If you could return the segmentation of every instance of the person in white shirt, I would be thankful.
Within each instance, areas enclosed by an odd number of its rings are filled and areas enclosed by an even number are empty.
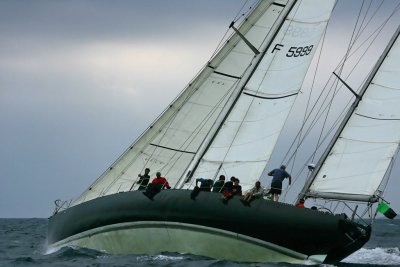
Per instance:
[[[257,198],[261,198],[264,194],[265,190],[261,185],[260,181],[256,181],[255,184],[255,186],[244,194],[242,198],[240,199],[242,203],[247,204],[249,204],[253,199]]]

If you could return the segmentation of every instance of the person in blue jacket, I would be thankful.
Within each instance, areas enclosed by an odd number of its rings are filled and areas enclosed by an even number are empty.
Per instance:
[[[279,196],[281,195],[282,189],[282,183],[285,178],[289,178],[289,185],[291,185],[291,175],[287,172],[285,171],[286,167],[285,165],[281,165],[280,169],[275,169],[269,172],[268,175],[273,177],[271,184],[270,194],[274,195],[273,196],[273,201],[279,201]]]

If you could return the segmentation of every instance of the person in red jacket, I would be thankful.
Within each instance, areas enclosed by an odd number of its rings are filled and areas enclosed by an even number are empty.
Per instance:
[[[147,187],[145,192],[142,193],[147,196],[149,199],[153,200],[153,197],[163,189],[168,188],[166,189],[170,189],[171,188],[166,178],[162,177],[160,172],[158,172],[157,171],[156,176],[152,181]]]

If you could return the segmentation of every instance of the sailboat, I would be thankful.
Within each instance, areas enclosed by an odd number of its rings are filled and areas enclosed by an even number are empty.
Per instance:
[[[372,227],[341,213],[335,214],[257,198],[248,206],[244,206],[236,196],[227,203],[223,203],[219,192],[202,192],[193,200],[190,196],[198,177],[216,180],[220,175],[240,177],[243,190],[250,189],[260,178],[269,160],[288,115],[292,108],[319,42],[323,35],[334,5],[335,0],[261,0],[238,27],[233,22],[230,27],[234,33],[184,90],[130,147],[80,196],[71,202],[60,204],[49,219],[48,244],[51,249],[71,245],[120,254],[158,254],[164,252],[190,253],[214,258],[245,262],[282,262],[301,263],[307,260],[326,263],[338,262],[360,248],[369,240]],[[353,105],[298,197],[359,201],[371,204],[381,201],[379,186],[399,146],[399,116],[396,112],[396,95],[399,90],[399,70],[396,65],[400,56],[399,31],[398,29],[371,73]],[[160,171],[173,189],[161,190],[152,200],[143,195],[137,175],[149,167],[151,176]],[[357,152],[363,157],[356,168],[347,165],[355,158],[344,158]],[[376,90],[384,91],[384,98],[376,98]],[[358,131],[360,125],[371,130]],[[344,185],[336,181],[346,178]]]

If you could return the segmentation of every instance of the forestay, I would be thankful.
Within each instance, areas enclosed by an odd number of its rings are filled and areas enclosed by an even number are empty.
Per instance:
[[[243,189],[247,189],[253,186],[255,181],[259,179],[270,157],[288,115],[299,91],[315,51],[329,19],[335,1],[303,0],[296,3],[278,31],[271,43],[267,44],[264,56],[252,75],[243,88],[239,98],[208,149],[195,172],[194,177],[202,177],[214,179],[222,173],[227,177],[234,176],[240,179]],[[246,36],[253,41],[258,34],[256,29],[261,28],[269,18],[267,13]],[[190,181],[185,187],[190,187]]]
[[[326,152],[326,160],[317,167],[314,180],[309,189],[305,194],[309,196],[362,201],[373,201],[375,195],[379,195],[378,189],[398,149],[400,141],[400,71],[398,62],[400,62],[400,52],[399,27],[387,49],[388,54],[382,56],[376,67],[376,73],[372,73],[369,80],[360,93],[362,97],[355,110],[348,114],[349,118],[342,131],[337,134],[337,138],[331,149]]]

